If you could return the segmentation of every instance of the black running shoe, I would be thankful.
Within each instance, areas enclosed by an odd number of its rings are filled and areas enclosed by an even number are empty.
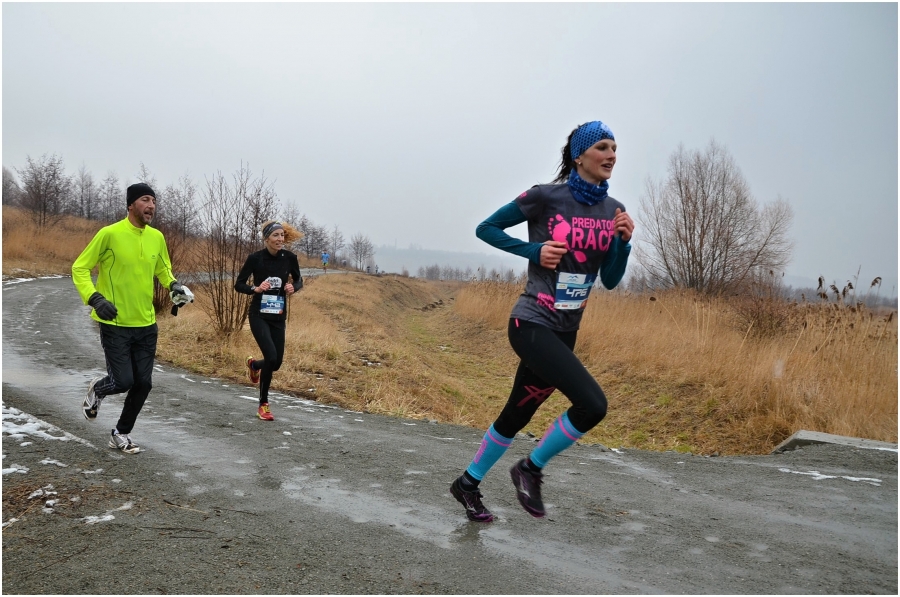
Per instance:
[[[522,459],[513,466],[510,470],[512,481],[516,488],[518,501],[529,514],[537,518],[543,518],[546,514],[541,495],[542,474],[533,472],[525,468],[525,459]]]
[[[102,377],[96,377],[90,384],[82,405],[84,417],[89,420],[95,420],[102,401],[102,397],[97,396],[95,389],[96,384],[104,378]]]
[[[466,509],[466,514],[469,520],[477,522],[491,522],[493,519],[493,515],[483,504],[481,500],[482,494],[477,489],[473,491],[468,491],[462,488],[459,477],[451,484],[450,491],[454,498],[462,504]]]

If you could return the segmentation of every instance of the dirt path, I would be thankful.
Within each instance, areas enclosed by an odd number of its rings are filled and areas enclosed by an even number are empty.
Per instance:
[[[3,591],[9,594],[38,593],[897,593],[897,453],[832,446],[811,447],[777,456],[710,458],[640,451],[606,452],[597,447],[578,446],[556,459],[546,471],[547,520],[532,520],[517,505],[505,469],[533,446],[532,440],[520,438],[483,484],[486,501],[499,518],[491,525],[469,524],[447,490],[450,482],[467,464],[482,435],[473,429],[357,413],[285,395],[273,396],[274,424],[254,419],[255,390],[158,365],[153,390],[133,435],[147,450],[136,456],[118,454],[104,445],[121,407],[121,398],[107,398],[95,423],[84,420],[78,407],[88,382],[104,366],[97,335],[68,278],[3,284]]]

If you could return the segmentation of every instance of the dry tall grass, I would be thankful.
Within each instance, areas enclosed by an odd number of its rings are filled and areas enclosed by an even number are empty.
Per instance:
[[[71,273],[71,265],[95,234],[104,224],[74,217],[64,217],[59,222],[44,230],[38,228],[24,209],[8,206],[2,206],[2,249],[3,273],[10,275],[43,275]]]
[[[765,452],[795,431],[802,429],[897,442],[897,321],[892,315],[876,315],[868,311],[825,305],[783,305],[791,324],[783,336],[761,339],[736,327],[734,309],[728,301],[703,299],[690,293],[668,292],[652,297],[595,292],[584,316],[576,351],[607,392],[610,402],[609,418],[588,436],[599,441],[625,440],[627,445],[690,451]],[[503,326],[520,288],[472,284],[461,291],[455,307],[468,318]]]
[[[360,274],[331,274],[322,277],[306,278],[304,289],[290,299],[284,365],[274,376],[271,388],[370,412],[468,423],[453,405],[434,398],[432,391],[439,383],[431,366],[439,344],[420,331],[417,323],[429,310],[445,307],[456,286],[394,276],[377,277]],[[215,337],[201,309],[181,309],[177,318],[161,315],[159,353],[161,358],[205,374],[246,381],[245,359],[248,355],[261,356],[248,327],[229,338]],[[201,285],[194,290],[198,301],[208,300]]]

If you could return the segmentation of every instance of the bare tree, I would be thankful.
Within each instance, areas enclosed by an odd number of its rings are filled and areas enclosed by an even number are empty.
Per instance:
[[[242,164],[240,170],[234,176],[236,192],[248,213],[243,230],[243,236],[251,243],[261,238],[261,228],[263,223],[269,220],[275,219],[280,209],[280,204],[272,182],[267,179],[263,171],[257,178],[253,175],[248,165]]]
[[[370,260],[374,255],[374,246],[370,240],[364,234],[358,233],[351,238],[349,248],[351,260],[354,262],[356,268],[361,270],[364,264]]]
[[[115,172],[109,171],[106,177],[99,187],[96,214],[96,219],[107,222],[112,222],[120,218],[124,212],[126,205],[125,194],[121,188],[118,176]]]
[[[297,243],[301,251],[309,258],[317,257],[322,252],[327,250],[329,238],[327,231],[323,226],[318,226],[312,222],[313,221],[303,214],[298,223],[298,228],[305,236]]]
[[[327,230],[324,226],[314,226],[310,229],[309,238],[307,245],[309,251],[308,256],[309,257],[319,256],[328,249],[329,236]]]
[[[755,271],[780,270],[789,262],[792,245],[787,234],[794,214],[788,203],[780,198],[761,209],[750,194],[749,186],[726,149],[712,140],[705,151],[687,151],[681,145],[670,158],[667,179],[658,183],[648,178],[645,195],[641,199],[643,216],[639,216],[641,236],[647,247],[639,246],[636,253],[651,285],[685,287],[712,294],[734,292],[748,282]]]
[[[89,219],[91,219],[96,209],[96,204],[98,200],[98,189],[95,184],[92,174],[87,169],[83,163],[77,173],[73,178],[73,193],[77,206],[77,215]]]
[[[254,177],[248,166],[242,164],[231,185],[219,171],[212,179],[207,179],[199,221],[206,242],[198,244],[198,261],[204,272],[203,285],[211,298],[209,303],[201,303],[208,316],[219,333],[226,336],[242,329],[247,317],[250,297],[234,291],[234,283],[247,256],[257,247],[262,223],[271,218],[277,212],[278,200],[271,185],[264,176]]]
[[[179,178],[177,185],[168,185],[164,191],[165,213],[165,221],[167,225],[166,237],[168,244],[170,236],[177,236],[179,241],[184,242],[188,236],[195,236],[199,230],[199,219],[197,205],[197,188],[190,175],[186,173]]]
[[[299,223],[304,216],[301,213],[297,205],[294,201],[288,200],[284,206],[281,221],[291,224],[296,229],[300,230],[300,225]]]
[[[196,186],[186,173],[180,177],[177,185],[169,184],[164,191],[157,191],[160,195],[157,205],[158,211],[160,206],[164,206],[163,217],[154,217],[153,226],[161,231],[164,235],[173,269],[176,277],[180,275],[179,270],[182,257],[185,253],[188,237],[196,237],[200,234],[196,202]],[[169,305],[169,291],[157,282],[155,282],[153,303],[157,314]]]
[[[441,273],[441,269],[438,264],[434,264],[423,268],[419,267],[419,277],[429,280],[440,280]]]
[[[142,182],[148,185],[156,191],[157,191],[157,180],[154,174],[147,168],[143,162],[140,162],[138,171],[136,175],[138,182]]]
[[[315,227],[315,224],[303,213],[296,221],[295,227],[301,232],[303,233],[303,237],[298,241],[295,244],[299,252],[304,253],[307,257],[311,256],[309,243],[311,234],[310,233],[311,229]]]
[[[157,187],[157,181],[156,177],[146,166],[143,162],[140,161],[138,171],[136,174],[137,182],[145,183],[153,189],[157,196],[156,206],[154,218],[155,223],[154,226],[166,220],[167,214],[168,201],[166,201],[165,190]]]
[[[344,236],[339,229],[338,225],[335,225],[328,236],[327,243],[328,249],[333,259],[337,262],[339,253],[344,247],[346,243],[345,242]]]
[[[49,156],[45,154],[38,160],[34,160],[30,156],[26,156],[26,166],[18,171],[23,186],[20,204],[30,211],[34,222],[40,227],[50,224],[65,214],[70,191],[71,181],[65,173],[62,158],[55,154]]]
[[[20,202],[22,191],[15,177],[15,174],[4,165],[2,168],[2,204],[7,205],[18,205]]]

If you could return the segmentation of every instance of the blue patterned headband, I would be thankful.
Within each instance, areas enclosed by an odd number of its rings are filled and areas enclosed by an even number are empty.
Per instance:
[[[583,124],[579,127],[573,135],[571,139],[570,153],[572,159],[577,158],[593,145],[603,139],[608,139],[615,140],[613,133],[607,125],[600,121],[594,121]]]

